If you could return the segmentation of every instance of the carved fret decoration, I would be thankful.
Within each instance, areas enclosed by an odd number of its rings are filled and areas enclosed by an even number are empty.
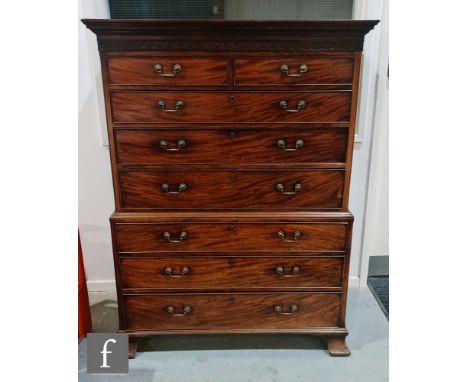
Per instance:
[[[98,46],[100,51],[195,51],[309,51],[320,50],[361,51],[363,42],[362,39],[342,39],[330,41],[325,39],[302,41],[283,41],[279,40],[275,41],[198,41],[138,40],[126,40],[98,39]]]

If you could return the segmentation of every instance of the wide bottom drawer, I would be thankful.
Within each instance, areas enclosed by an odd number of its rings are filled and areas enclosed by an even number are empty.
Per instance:
[[[214,257],[197,256],[173,257],[143,258],[120,258],[122,288],[206,289],[215,289],[219,290],[223,288],[236,289],[269,288],[290,288],[341,287],[344,257],[317,257],[313,258],[297,257],[265,257],[259,258],[218,256]]]
[[[123,299],[125,307],[126,325],[126,330],[194,330],[247,329],[279,329],[325,327],[337,327],[341,295],[337,293],[302,293],[214,293],[194,294],[190,293],[178,294],[136,295],[125,295]]]

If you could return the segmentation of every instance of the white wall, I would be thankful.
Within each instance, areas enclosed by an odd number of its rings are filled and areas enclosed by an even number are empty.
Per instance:
[[[90,290],[97,289],[99,290],[113,288],[114,275],[109,217],[114,209],[114,203],[109,152],[108,147],[103,144],[102,133],[105,129],[105,120],[102,99],[102,91],[101,76],[99,70],[99,59],[94,35],[79,21],[79,130],[78,134],[79,146],[79,224],[86,274]],[[79,0],[79,18],[103,17],[103,5],[108,4],[105,0],[99,3],[91,0]]]
[[[360,274],[360,287],[366,286],[370,256],[389,256],[389,156],[389,123],[388,119],[389,111],[389,82],[387,77],[389,60],[389,0],[384,0],[382,4],[382,11],[380,27],[377,62],[375,70],[375,111],[372,117],[372,134],[370,138],[369,169],[367,192],[367,198],[363,217],[364,227],[362,238],[359,275]]]
[[[361,66],[361,81],[359,93],[359,105],[356,126],[356,140],[354,148],[350,191],[349,208],[356,218],[353,229],[353,238],[350,267],[350,280],[354,286],[358,283],[362,287],[366,286],[367,274],[367,267],[363,267],[363,238],[368,235],[365,229],[369,226],[366,222],[367,202],[368,198],[370,166],[374,132],[377,100],[382,92],[378,85],[380,76],[379,71],[383,62],[388,63],[388,26],[382,34],[382,22],[366,35]],[[384,16],[384,10],[388,8],[388,0],[355,0],[354,19],[373,19],[382,20]],[[380,225],[376,225],[375,229],[381,237],[385,236]],[[387,41],[386,45],[381,41]]]
[[[373,144],[372,161],[371,172],[369,182],[369,194],[366,212],[366,236],[368,236],[367,251],[367,257],[374,256],[389,256],[389,155],[389,146],[388,148],[389,136],[388,106],[389,92],[388,81],[387,79],[382,101],[383,105],[379,123],[375,129],[379,129],[379,134],[375,136]]]
[[[109,153],[106,144],[106,135],[104,109],[98,52],[95,37],[83,24],[79,23],[79,184],[79,222],[87,280],[90,291],[95,290],[108,290],[114,288],[114,278],[110,230],[108,218],[114,209],[114,203]],[[362,81],[360,95],[360,109],[357,122],[358,141],[355,145],[350,192],[350,209],[355,216],[350,276],[352,284],[356,285],[362,272],[363,237],[364,237],[369,174],[373,132],[379,62],[380,26],[366,37],[363,56],[362,69]],[[377,241],[370,245],[371,251],[388,251],[388,224],[385,216],[388,216],[388,207],[383,200],[377,199],[376,203],[384,210],[375,209],[376,215],[382,219],[373,223],[374,231],[370,236],[366,233],[366,237],[375,237]],[[80,18],[108,18],[107,0],[79,0]],[[382,15],[383,5],[387,0],[375,0],[371,2],[360,0],[355,3],[357,7],[355,11],[357,18],[380,19]],[[381,173],[381,179],[374,182],[380,184],[380,190],[370,190],[369,193],[381,193],[387,189],[387,174]]]

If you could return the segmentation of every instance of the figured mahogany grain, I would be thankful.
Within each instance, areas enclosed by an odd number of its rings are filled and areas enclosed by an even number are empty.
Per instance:
[[[299,252],[318,251],[344,251],[346,244],[346,234],[347,224],[303,223],[251,223],[193,223],[131,224],[118,223],[114,225],[117,237],[117,252],[193,252],[234,251],[255,251],[260,252],[283,251]],[[178,239],[181,232],[187,232],[187,239],[178,243],[169,242],[163,238],[164,232],[169,232],[172,239]],[[285,241],[277,237],[278,231],[284,231],[287,240],[291,240],[294,232],[299,230],[303,236],[297,240]]]
[[[169,171],[121,171],[119,175],[122,209],[182,209],[193,208],[202,209],[225,208],[233,209],[256,208],[274,209],[280,208],[340,208],[342,204],[345,171],[339,170],[282,171]],[[277,184],[282,184],[285,192],[293,192],[295,184],[300,184],[302,188],[293,195],[285,195],[276,189]],[[162,184],[168,184],[171,192],[178,192],[178,186],[183,183],[188,188],[183,192],[175,194],[163,191]]]
[[[228,59],[226,58],[168,57],[160,56],[150,57],[109,57],[107,61],[109,73],[109,84],[144,85],[201,85],[205,86],[214,85],[227,85]],[[173,68],[175,64],[181,65],[181,70],[172,77],[162,76],[153,69],[156,64],[162,65],[162,74],[173,74]]]
[[[122,283],[122,288],[217,289],[223,288],[238,289],[266,288],[333,287],[340,287],[343,268],[343,257],[317,257],[313,258],[289,257],[260,258],[250,257],[200,257],[122,258],[120,262]],[[168,275],[165,271],[166,267],[171,267],[175,276]],[[189,267],[189,272],[181,276],[182,267]],[[298,273],[291,272],[294,265],[300,268]],[[277,267],[283,267],[283,275],[277,273]]]
[[[320,326],[329,327],[337,326],[337,321],[339,309],[340,294],[334,293],[300,293],[212,293],[194,294],[190,293],[178,294],[136,295],[124,295],[127,327],[130,330],[140,330],[189,329],[193,330],[214,329],[247,329],[307,328]],[[297,312],[287,315],[280,314],[273,309],[277,304],[286,311],[294,304],[298,306]],[[169,306],[173,306],[177,314],[181,313],[184,306],[190,306],[191,312],[185,315],[173,316],[165,310]]]
[[[277,58],[236,58],[234,65],[235,74],[234,79],[236,85],[285,85],[283,84],[296,85],[329,84],[351,84],[353,76],[353,58],[337,58],[323,57],[319,58],[303,57],[299,58],[286,56]],[[299,73],[299,66],[304,64],[308,66],[308,70],[299,77],[293,76],[289,76],[280,70],[282,65],[288,65],[288,74],[294,75]]]
[[[277,123],[296,122],[348,122],[351,110],[351,99],[352,93],[348,91],[328,92],[311,92],[307,93],[291,92],[151,92],[116,92],[111,93],[112,114],[114,123],[142,123],[159,122],[172,123],[249,122],[273,122]],[[298,112],[287,112],[279,107],[279,101],[287,101],[288,109],[296,109],[299,101],[306,101],[306,106]],[[164,101],[168,109],[174,110],[177,101],[184,101],[184,106],[175,112],[166,112],[157,106],[159,100]]]
[[[228,164],[271,163],[344,163],[346,159],[346,153],[348,132],[347,128],[330,128],[278,130],[229,129],[215,130],[198,130],[177,128],[179,129],[149,130],[115,130],[114,135],[116,144],[117,160],[121,165],[167,164],[202,163],[211,164],[215,163]],[[159,145],[161,141],[167,142],[170,149],[177,148],[177,142],[182,139],[186,142],[185,146],[178,151],[167,151]],[[278,146],[279,139],[285,141],[287,149],[294,149],[298,140],[303,140],[303,146],[294,151],[286,151]]]

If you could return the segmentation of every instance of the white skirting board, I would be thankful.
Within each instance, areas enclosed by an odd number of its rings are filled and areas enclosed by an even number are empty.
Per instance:
[[[93,292],[114,292],[116,291],[116,287],[115,280],[101,280],[89,281],[88,279],[87,284],[88,292],[92,293]]]
[[[350,276],[349,279],[348,287],[351,288],[357,288],[359,287],[359,283],[360,279],[358,276]]]

